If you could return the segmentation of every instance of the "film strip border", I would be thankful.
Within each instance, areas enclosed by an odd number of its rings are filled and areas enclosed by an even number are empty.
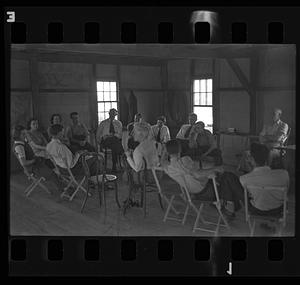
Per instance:
[[[163,237],[159,238],[127,237],[19,237],[9,236],[9,275],[29,276],[34,275],[90,275],[99,276],[122,275],[186,275],[197,276],[201,275],[242,276],[248,275],[277,276],[298,274],[297,255],[299,248],[299,238],[229,238]],[[189,20],[192,11],[201,9],[218,11],[221,15],[222,37],[219,43],[255,43],[259,44],[274,43],[299,44],[299,36],[295,30],[299,25],[299,8],[269,8],[214,8],[184,7],[134,8],[130,7],[118,8],[33,8],[7,7],[5,13],[7,23],[4,36],[7,44],[14,43],[171,43],[210,43],[210,28],[207,22],[195,24],[195,33],[192,38]],[[296,201],[299,195],[296,190]],[[296,236],[300,229],[296,228]]]
[[[260,238],[249,239],[233,238],[217,238],[213,239],[197,238],[140,238],[126,237],[122,238],[106,237],[99,238],[93,237],[85,238],[75,237],[71,238],[67,237],[36,237],[24,238],[20,237],[10,239],[10,274],[23,276],[38,275],[94,275],[98,276],[125,275],[146,275],[150,274],[161,275],[175,275],[180,276],[184,275],[199,276],[203,275],[232,276],[259,275],[263,276],[274,275],[278,276],[287,275],[297,275],[297,265],[295,261],[297,256],[296,239],[291,239],[287,242],[277,238],[268,239]]]
[[[204,19],[199,21],[195,20],[193,36],[191,30],[191,14],[200,8],[168,7],[136,8],[132,7],[112,8],[107,7],[92,9],[71,7],[51,8],[18,8],[6,8],[6,21],[9,25],[11,43],[143,43],[211,43],[212,37],[212,26],[216,24]],[[206,10],[212,10],[220,16],[216,21],[219,26],[221,36],[217,43],[295,43],[295,38],[294,30],[297,25],[297,8],[287,8],[265,7],[255,8],[251,7],[243,8],[232,8],[225,9],[211,8],[201,8]]]

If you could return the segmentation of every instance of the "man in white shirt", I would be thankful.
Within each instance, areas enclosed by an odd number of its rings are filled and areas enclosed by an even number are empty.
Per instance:
[[[251,172],[240,177],[240,181],[243,187],[249,185],[261,187],[266,186],[277,186],[288,187],[289,183],[289,176],[287,171],[282,169],[271,169],[267,164],[269,154],[269,150],[265,145],[261,144],[253,143],[251,146],[251,154],[254,159],[255,165],[254,169]],[[274,214],[282,212],[283,200],[283,192],[274,189],[274,191],[266,190],[257,191],[250,188],[249,193],[251,197],[249,205],[250,207],[250,211],[257,214]]]
[[[118,120],[115,119],[118,113],[119,112],[115,109],[110,109],[109,114],[109,118],[105,120],[102,121],[99,125],[97,132],[97,141],[101,148],[107,148],[111,149],[112,153],[112,171],[116,171],[116,164],[118,155],[122,154],[124,152],[121,140],[122,138],[122,123]]]
[[[183,124],[176,136],[176,140],[177,138],[179,140],[181,145],[181,150],[183,156],[189,152],[189,142],[191,135],[193,132],[194,126],[197,121],[197,116],[195,113],[191,113],[188,118],[189,122],[189,124]]]
[[[281,109],[276,108],[273,110],[272,117],[272,124],[265,124],[262,130],[259,135],[259,140],[260,142],[268,147],[270,151],[269,155],[268,164],[274,168],[275,168],[274,162],[279,161],[280,154],[280,150],[273,148],[280,146],[286,140],[288,131],[288,125],[282,121],[280,120],[282,113]]]
[[[47,144],[46,149],[47,153],[53,158],[56,164],[61,170],[65,170],[69,167],[72,172],[74,176],[80,175],[84,174],[82,164],[79,158],[81,154],[85,152],[84,150],[78,151],[73,155],[69,148],[64,144],[60,141],[63,139],[63,128],[61,125],[57,124],[50,127],[50,133],[52,137],[51,141]],[[91,175],[96,175],[97,170],[96,159],[92,158],[87,160],[87,162]]]
[[[152,131],[154,138],[156,142],[165,144],[166,142],[170,140],[170,134],[169,129],[166,125],[166,118],[165,116],[161,116],[157,118],[157,124],[152,126]]]

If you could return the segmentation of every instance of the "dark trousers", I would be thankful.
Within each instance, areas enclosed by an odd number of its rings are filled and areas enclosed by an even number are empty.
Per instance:
[[[206,156],[211,157],[214,159],[214,163],[216,166],[224,164],[223,163],[221,150],[216,148],[215,148]],[[200,156],[206,152],[210,147],[208,146],[200,146],[194,150],[192,148],[191,152],[195,154],[193,155]]]
[[[190,156],[193,160],[193,157],[198,156],[200,156],[206,152],[209,148],[209,146],[200,146],[194,149],[189,148],[189,142],[188,140],[176,139],[180,142],[181,148],[181,156]],[[217,149],[214,149],[206,156],[213,157],[214,161],[214,163],[216,166],[224,164],[223,163],[221,150],[216,148]]]
[[[102,173],[102,169],[98,169],[100,168],[98,164],[97,166],[97,159],[96,157],[92,157],[92,158],[86,160],[89,170],[91,176],[96,176],[98,171],[98,173]],[[85,174],[81,160],[82,159],[79,159],[73,168],[70,169],[72,173],[75,177],[85,175]],[[68,174],[66,169],[64,168],[59,167],[59,168],[63,175],[64,174]]]
[[[95,147],[93,147],[90,143],[86,142],[85,145],[82,146],[76,143],[71,143],[69,147],[69,148],[73,154],[74,154],[79,151],[82,150],[86,150],[90,152],[94,152],[96,151]]]
[[[121,141],[121,140],[114,136],[110,137],[109,137],[104,140],[101,141],[100,146],[102,148],[107,148],[111,149],[112,153],[112,159],[113,169],[114,167],[115,169],[118,156],[119,155],[120,155],[125,152],[124,151]]]

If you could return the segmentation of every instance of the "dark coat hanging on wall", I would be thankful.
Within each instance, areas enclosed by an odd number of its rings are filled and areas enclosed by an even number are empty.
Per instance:
[[[131,89],[128,99],[129,110],[128,115],[128,122],[133,122],[134,118],[134,115],[138,112],[137,109],[137,101],[136,96],[135,96],[133,91]]]

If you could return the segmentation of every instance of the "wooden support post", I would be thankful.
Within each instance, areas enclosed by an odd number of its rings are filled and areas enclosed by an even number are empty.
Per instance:
[[[32,101],[31,108],[31,114],[34,118],[35,117],[39,118],[39,108],[38,104],[39,88],[39,79],[38,62],[37,55],[35,54],[31,54],[31,56],[29,62],[30,79],[31,89],[31,97]]]
[[[89,74],[90,80],[89,101],[89,129],[91,130],[90,139],[91,143],[97,146],[96,137],[96,133],[98,125],[98,120],[97,99],[97,91],[96,80],[97,82],[96,75],[96,64],[92,64],[90,67]]]
[[[257,101],[257,89],[258,81],[257,83],[258,71],[258,59],[257,55],[253,55],[250,59],[250,80],[251,84],[250,103],[250,132],[251,134],[255,134],[258,132],[257,127],[257,120],[258,122],[257,114],[257,110],[258,106]]]
[[[249,81],[242,70],[238,64],[235,59],[227,58],[226,59],[229,65],[232,69],[238,78],[244,88],[245,88],[249,95],[250,95],[252,91],[251,88]]]
[[[167,61],[163,63],[162,62],[161,69],[161,87],[163,94],[163,98],[162,110],[163,114],[167,114],[168,110],[165,109],[168,108],[168,105],[166,104],[168,88],[168,63]]]
[[[220,63],[219,59],[213,59],[213,133],[214,133],[220,129],[220,94],[219,90],[220,86]]]

